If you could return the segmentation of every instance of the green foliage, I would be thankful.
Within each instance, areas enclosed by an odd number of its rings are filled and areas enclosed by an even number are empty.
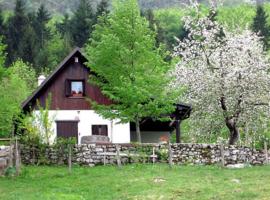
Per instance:
[[[31,93],[34,88],[31,82],[36,77],[32,69],[21,61],[17,61],[19,62],[14,63],[10,68],[6,69],[0,66],[1,70],[1,75],[3,75],[0,80],[0,93],[3,95],[0,95],[0,137],[10,136],[13,130],[13,122],[19,120],[21,111],[21,104],[24,99]],[[5,57],[4,49],[4,45],[0,44],[0,62],[4,63]]]
[[[171,77],[167,74],[172,67],[164,61],[167,55],[162,48],[156,48],[155,33],[149,29],[146,19],[140,16],[140,12],[136,0],[128,0],[124,2],[115,1],[113,5],[113,12],[106,18],[101,18],[100,24],[96,25],[96,29],[85,50],[89,61],[87,64],[96,75],[89,78],[91,82],[100,87],[103,94],[111,99],[115,103],[111,105],[98,105],[93,98],[91,102],[95,109],[106,118],[115,119],[121,119],[121,122],[138,122],[145,117],[160,118],[161,114],[167,114],[174,109],[174,93],[167,89]]]
[[[164,30],[161,28],[160,23],[157,19],[156,20],[153,12],[151,9],[149,9],[144,12],[142,12],[142,14],[149,22],[149,27],[152,31],[156,32],[156,38],[155,36],[156,41],[156,45],[158,48],[161,44],[165,44],[166,43],[165,38]]]
[[[6,54],[5,49],[6,51],[6,45],[2,43],[2,37],[0,37],[0,82],[5,75],[6,71],[5,66],[6,58]]]
[[[156,18],[160,23],[161,28],[165,31],[164,32],[166,44],[168,47],[168,49],[173,49],[173,47],[176,43],[176,40],[173,38],[176,37],[183,38],[181,37],[185,34],[184,33],[183,23],[181,19],[184,15],[185,12],[184,9],[180,9],[172,8],[170,9],[166,9],[156,10],[154,13]]]
[[[107,0],[101,0],[99,4],[98,3],[95,15],[95,19],[94,24],[97,24],[98,20],[99,17],[103,15],[107,15],[109,12],[109,1]]]
[[[270,29],[269,25],[267,23],[268,16],[265,11],[263,6],[261,5],[259,5],[257,6],[256,15],[253,22],[252,26],[252,30],[257,33],[261,38],[262,36],[262,41],[264,45],[264,49],[266,50],[269,49]]]
[[[39,102],[37,102],[38,108],[38,112],[34,114],[36,118],[34,122],[36,126],[37,126],[40,133],[41,142],[47,144],[48,146],[51,142],[51,138],[54,133],[53,130],[53,126],[54,120],[49,116],[49,112],[51,105],[51,95],[48,95],[50,96],[46,99],[44,107],[39,104]]]
[[[37,111],[32,112],[22,117],[20,125],[20,130],[23,131],[22,137],[22,141],[26,144],[31,145],[44,145],[42,144],[49,145],[53,143],[51,139],[52,135],[54,134],[53,130],[53,126],[54,120],[50,117],[55,117],[49,115],[49,111],[51,103],[51,95],[48,95],[50,96],[46,99],[44,107],[39,104],[41,103],[37,102]]]
[[[46,55],[46,60],[43,61],[44,65],[43,73],[47,74],[54,70],[57,66],[68,54],[71,50],[72,48],[70,43],[70,39],[67,34],[63,37],[59,34],[61,33],[53,32],[53,35],[51,39],[47,42],[44,50],[43,51],[44,55]]]
[[[0,89],[0,93],[2,94],[0,97],[0,137],[3,136],[10,136],[10,135],[13,130],[13,124],[14,120],[16,120],[20,114],[21,110],[20,106],[22,101],[27,97],[28,91],[29,91],[25,82],[19,77],[15,75],[11,75],[7,77],[6,77],[1,80]]]
[[[253,19],[256,13],[254,6],[245,4],[243,4],[238,6],[232,7],[220,7],[218,10],[218,14],[217,18],[218,22],[219,22],[230,30],[236,30],[236,31],[250,27],[253,21]]]
[[[8,167],[5,171],[5,173],[4,173],[6,177],[15,177],[16,175],[16,167]]]
[[[89,37],[93,30],[94,19],[95,17],[92,7],[88,0],[80,0],[79,6],[75,12],[74,15],[70,21],[71,29],[71,36],[75,46],[82,47],[85,43]]]
[[[8,71],[9,73],[17,76],[21,79],[26,83],[27,87],[29,90],[28,94],[32,92],[37,86],[37,82],[32,80],[36,80],[37,76],[35,71],[30,63],[25,63],[20,59],[16,61],[9,67]]]

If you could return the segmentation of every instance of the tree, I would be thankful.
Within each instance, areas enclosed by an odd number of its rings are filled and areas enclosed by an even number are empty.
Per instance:
[[[6,29],[6,25],[5,27],[3,16],[3,12],[0,6],[0,35],[3,36],[4,36]]]
[[[223,28],[216,22],[209,19],[208,17],[196,18],[188,16],[184,19],[186,28],[191,31],[189,35],[184,41],[179,41],[179,45],[176,47],[175,56],[179,56],[181,60],[177,65],[175,73],[177,74],[176,86],[182,86],[187,88],[185,95],[185,99],[193,104],[193,116],[194,124],[201,126],[199,130],[201,132],[210,130],[213,126],[221,128],[225,126],[229,132],[229,144],[235,144],[239,138],[239,129],[253,120],[263,115],[269,116],[268,102],[270,101],[270,76],[268,72],[269,68],[268,62],[263,51],[263,47],[258,36],[247,29],[241,33],[230,32]],[[202,127],[203,124],[208,125],[207,130]],[[222,31],[224,37],[219,37]]]
[[[6,59],[6,46],[7,45],[3,44],[2,39],[0,36],[0,81],[2,80],[6,73],[5,65]]]
[[[89,37],[93,30],[94,14],[91,5],[88,0],[80,0],[79,6],[75,12],[73,17],[71,19],[70,24],[72,28],[71,29],[71,36],[73,41],[76,46],[81,47],[84,45]]]
[[[46,71],[43,71],[43,73],[48,73],[54,70],[55,68],[65,57],[72,49],[68,35],[65,35],[63,38],[60,33],[56,32],[53,32],[53,37],[47,42],[45,50],[46,51],[45,53],[47,56]]]
[[[33,91],[33,88],[30,88],[33,83],[30,83],[30,79],[33,82],[35,79],[35,77],[30,77],[31,75],[35,76],[33,70],[25,64],[20,61],[14,64],[6,70],[5,75],[0,81],[0,91],[2,95],[0,97],[0,137],[5,136],[10,136],[14,128],[14,121],[19,120],[21,112],[21,104],[24,99]]]
[[[41,48],[44,48],[46,41],[50,39],[50,31],[48,27],[47,28],[47,24],[51,18],[49,11],[45,8],[44,4],[41,4],[41,5],[38,10],[36,16],[35,24],[34,28],[38,39],[39,44],[37,45]]]
[[[86,54],[89,61],[87,64],[92,71],[97,74],[90,77],[90,81],[99,87],[104,95],[111,99],[114,103],[110,105],[98,105],[92,98],[91,102],[97,112],[106,118],[113,119],[120,119],[120,123],[125,122],[136,122],[137,141],[141,142],[140,127],[140,121],[146,117],[161,118],[161,114],[167,114],[174,108],[173,103],[175,103],[170,90],[166,90],[171,77],[166,76],[171,67],[168,63],[164,62],[166,55],[163,50],[155,46],[155,33],[149,27],[146,19],[140,16],[140,11],[136,0],[127,0],[123,2],[119,0],[113,3],[113,11],[108,16],[107,20],[99,20],[103,22],[97,25],[92,37],[86,47]]]
[[[20,59],[16,61],[9,67],[8,72],[13,75],[16,76],[18,76],[26,85],[30,93],[36,89],[37,85],[37,81],[34,80],[37,80],[37,76],[35,71],[30,63],[25,63]]]
[[[109,12],[109,5],[108,0],[101,0],[101,2],[97,5],[97,9],[96,11],[94,24],[97,24],[98,22],[98,18],[103,15],[107,15]]]
[[[149,9],[144,12],[142,12],[142,16],[144,16],[149,22],[149,28],[153,31],[157,33],[156,36],[156,43],[157,47],[161,45],[159,44],[163,44],[165,43],[165,39],[164,32],[160,25],[159,21],[156,19],[155,18],[153,11],[150,9]]]
[[[252,30],[256,33],[261,37],[264,44],[264,49],[267,50],[269,49],[270,30],[270,28],[267,22],[267,20],[268,16],[264,10],[263,5],[259,4],[258,6],[257,4],[256,16],[254,17],[252,26]]]
[[[25,36],[27,27],[29,23],[27,15],[25,9],[25,5],[24,0],[16,0],[15,10],[14,11],[14,16],[10,17],[7,23],[7,30],[6,39],[8,47],[7,49],[8,53],[8,64],[10,64],[18,58],[22,58],[22,51],[24,55],[25,54],[24,50],[21,50],[24,36]]]

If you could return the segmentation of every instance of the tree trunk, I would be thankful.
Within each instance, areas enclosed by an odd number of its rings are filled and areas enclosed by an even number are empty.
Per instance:
[[[135,124],[136,122],[136,130],[137,142],[140,143],[141,143],[141,137],[140,126],[140,122],[138,118],[137,117]]]
[[[229,145],[233,145],[238,141],[239,137],[239,131],[236,125],[236,124],[233,119],[226,119],[226,125],[230,132]]]

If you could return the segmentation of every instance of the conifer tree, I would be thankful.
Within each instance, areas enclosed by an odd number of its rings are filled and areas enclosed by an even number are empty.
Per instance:
[[[102,1],[98,4],[95,16],[95,20],[94,24],[96,24],[98,22],[98,18],[103,15],[105,14],[105,15],[109,13],[109,5],[108,0],[100,0]]]
[[[23,47],[23,39],[26,33],[26,29],[30,26],[28,26],[29,23],[25,8],[25,4],[24,0],[16,0],[16,3],[13,16],[9,18],[7,28],[6,39],[8,47],[7,49],[8,51],[8,56],[7,61],[9,64],[17,58],[22,57],[22,51],[24,54],[24,51],[19,49]]]
[[[35,26],[34,26],[37,37],[40,44],[39,45],[40,48],[43,48],[45,44],[45,43],[50,37],[50,31],[48,27],[46,26],[49,21],[51,18],[49,11],[45,8],[44,4],[41,4],[41,5],[38,10],[36,15]]]
[[[71,19],[70,23],[72,28],[71,29],[71,36],[75,45],[79,47],[82,47],[85,43],[89,37],[93,30],[93,25],[95,16],[92,9],[91,5],[88,0],[80,0],[79,6],[75,12],[73,17]]]
[[[262,41],[264,45],[264,49],[267,50],[269,49],[270,30],[270,28],[268,24],[267,25],[267,20],[268,16],[265,11],[262,3],[257,5],[256,15],[253,20],[252,29],[255,33],[257,33],[261,38],[262,36]]]
[[[4,36],[6,28],[4,23],[3,14],[1,7],[0,8],[0,35],[3,36]]]

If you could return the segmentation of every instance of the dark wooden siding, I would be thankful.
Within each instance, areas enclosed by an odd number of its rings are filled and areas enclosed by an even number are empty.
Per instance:
[[[51,107],[52,110],[87,110],[91,109],[91,105],[87,99],[92,99],[101,104],[106,104],[106,105],[112,102],[102,94],[99,88],[93,85],[88,82],[90,72],[88,68],[82,64],[85,60],[81,55],[75,55],[64,65],[66,65],[50,82],[46,87],[44,87],[37,98],[37,99],[43,107],[50,93],[52,98]],[[66,79],[75,80],[85,80],[85,97],[80,97],[76,98],[72,97],[66,97]],[[79,63],[74,62],[74,56],[79,56]],[[32,102],[32,107],[37,108],[35,102]]]
[[[57,137],[61,137],[66,138],[73,137],[77,138],[78,141],[78,121],[58,121],[56,122],[57,126]]]

